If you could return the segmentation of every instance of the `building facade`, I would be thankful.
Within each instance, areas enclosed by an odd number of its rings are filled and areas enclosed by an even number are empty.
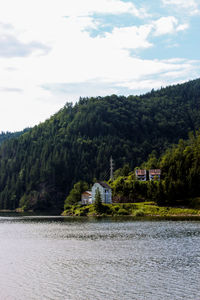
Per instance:
[[[147,173],[145,169],[136,169],[135,174],[136,172],[136,179],[142,181],[146,181],[147,179]]]
[[[96,190],[99,189],[101,195],[102,203],[104,203],[111,204],[112,202],[112,191],[109,185],[104,182],[99,182],[95,183],[92,187],[92,203],[96,202],[95,201],[95,198]]]
[[[160,180],[161,174],[161,170],[159,169],[152,169],[150,170],[149,171],[149,180],[151,181],[156,180]]]
[[[82,193],[81,198],[81,203],[84,204],[91,204],[92,202],[92,192],[90,191],[84,191],[86,192]]]

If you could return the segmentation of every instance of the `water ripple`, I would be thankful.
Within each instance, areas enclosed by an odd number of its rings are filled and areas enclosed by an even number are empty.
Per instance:
[[[0,279],[0,299],[17,300],[29,299],[38,300],[42,299],[55,300],[59,299],[74,300],[98,299],[121,300],[196,300],[200,299],[199,279],[200,269],[200,222],[104,222],[100,221],[80,222],[72,220],[66,222],[59,218],[30,218],[0,218],[0,264],[1,268]]]

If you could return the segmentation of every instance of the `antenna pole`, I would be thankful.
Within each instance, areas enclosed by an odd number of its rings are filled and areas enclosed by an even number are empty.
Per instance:
[[[110,162],[110,178],[113,182],[113,160],[111,155]]]

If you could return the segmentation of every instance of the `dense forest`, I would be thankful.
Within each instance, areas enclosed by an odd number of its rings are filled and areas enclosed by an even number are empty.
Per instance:
[[[128,163],[131,169],[142,164],[152,152],[157,156],[161,155],[169,146],[178,142],[180,138],[187,139],[190,131],[195,135],[200,126],[200,79],[169,87],[138,96],[112,96],[92,98],[81,98],[77,104],[73,105],[68,103],[57,113],[45,122],[31,129],[17,138],[5,141],[0,148],[0,208],[7,208],[14,209],[20,206],[41,210],[52,209],[63,209],[64,200],[74,184],[79,180],[83,180],[89,183],[95,178],[102,180],[108,179],[109,157],[113,156],[115,163],[115,170]]]
[[[3,130],[0,134],[0,145],[6,140],[18,137],[24,133],[30,130],[30,128],[26,128],[22,131],[12,132],[6,131],[8,132],[3,132]]]
[[[199,184],[200,182],[200,132],[195,135],[191,134],[188,140],[180,140],[178,144],[172,146],[168,149],[158,159],[153,152],[147,161],[141,166],[147,170],[156,168],[160,168],[162,172],[161,180],[149,181],[139,181],[136,179],[135,172],[130,170],[129,166],[127,165],[115,171],[115,180],[110,183],[113,193],[113,200],[116,202],[121,202],[125,203],[132,202],[136,202],[154,200],[158,205],[171,206],[183,205],[189,207],[194,207],[199,206],[199,199],[194,199],[200,196]]]

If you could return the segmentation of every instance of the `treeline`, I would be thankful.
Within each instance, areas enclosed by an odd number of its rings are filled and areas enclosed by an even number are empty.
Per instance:
[[[7,140],[18,137],[24,133],[30,130],[30,128],[26,128],[22,131],[13,132],[5,131],[7,132],[2,131],[0,134],[0,145],[6,140]]]
[[[125,177],[122,175],[125,170],[128,171],[127,166],[121,169],[116,171],[117,177],[111,184],[113,190],[114,202],[134,202],[150,200],[156,201],[158,205],[176,206],[178,205],[195,206],[195,202],[194,198],[200,197],[200,188],[199,190],[200,182],[200,132],[196,135],[190,134],[188,141],[180,140],[178,144],[168,149],[161,157],[157,159],[154,154],[150,155],[149,160],[141,166],[150,168],[161,168],[162,172],[162,176],[160,181],[151,181],[141,182],[135,179],[135,172],[128,172]]]
[[[76,105],[67,104],[60,111],[45,122],[33,128],[17,138],[4,141],[0,148],[0,208],[8,208],[13,209],[24,205],[28,208],[41,210],[54,209],[63,209],[64,200],[75,183],[81,180],[91,183],[93,179],[108,180],[109,159],[112,154],[115,161],[115,170],[128,163],[132,169],[146,161],[150,153],[155,152],[157,156],[164,152],[171,144],[177,143],[180,138],[186,139],[189,131],[196,132],[200,127],[200,79],[183,84],[169,87],[140,96],[131,96],[127,97],[114,95],[105,97],[89,98],[81,98]]]

